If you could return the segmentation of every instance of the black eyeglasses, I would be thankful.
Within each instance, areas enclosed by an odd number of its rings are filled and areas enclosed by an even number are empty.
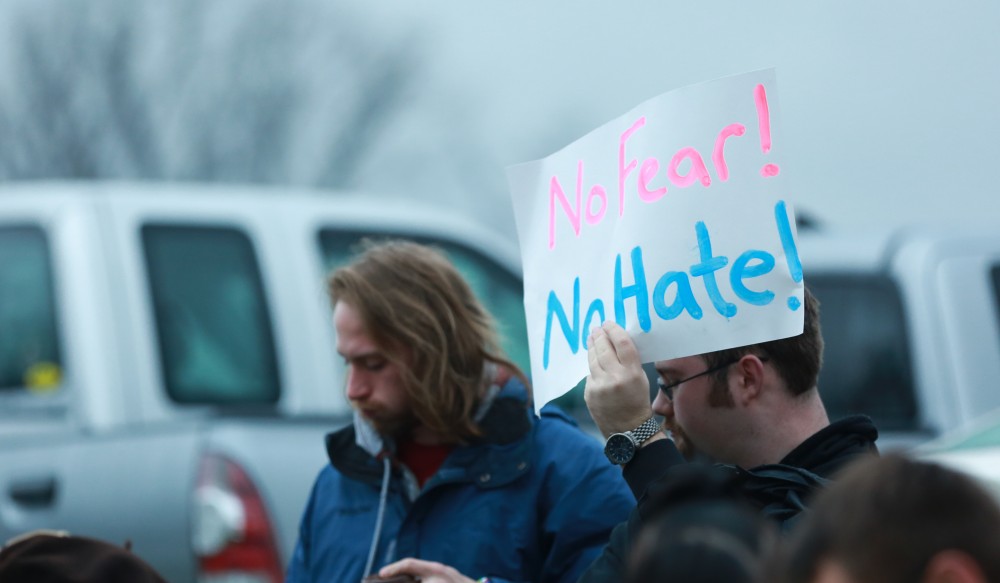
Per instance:
[[[682,384],[694,379],[726,368],[740,361],[745,354],[719,365],[708,369],[679,381],[668,384],[665,384],[662,378],[658,378],[657,382],[659,390],[664,393],[668,399],[673,400],[674,394],[674,390]],[[767,362],[770,357],[757,355],[758,359],[762,362]]]

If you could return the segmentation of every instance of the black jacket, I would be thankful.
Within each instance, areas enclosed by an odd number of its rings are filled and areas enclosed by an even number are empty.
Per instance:
[[[777,464],[764,465],[747,470],[729,465],[717,465],[717,470],[729,474],[746,498],[759,507],[763,514],[777,520],[784,530],[799,516],[812,492],[826,483],[837,470],[859,455],[878,453],[875,444],[878,433],[870,418],[863,416],[851,416],[833,423],[805,440]],[[631,546],[632,539],[638,535],[647,511],[649,499],[655,497],[658,488],[665,485],[673,467],[685,462],[671,440],[660,440],[640,449],[633,460],[625,467],[624,476],[639,501],[628,521],[617,526],[602,554],[585,572],[579,583],[619,582],[624,579],[625,565]]]

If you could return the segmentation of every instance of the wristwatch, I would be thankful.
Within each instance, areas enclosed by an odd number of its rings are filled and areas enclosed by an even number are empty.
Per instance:
[[[615,433],[609,436],[604,447],[604,452],[612,464],[623,465],[631,461],[640,445],[655,434],[660,429],[660,425],[655,417],[651,417],[633,430],[622,433]]]

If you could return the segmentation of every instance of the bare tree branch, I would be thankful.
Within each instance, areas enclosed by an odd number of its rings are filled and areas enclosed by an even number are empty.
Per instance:
[[[401,105],[417,61],[411,46],[376,47],[353,29],[350,20],[316,2],[251,0],[240,2],[177,0],[166,4],[151,0],[96,0],[80,1],[37,0],[4,5],[11,33],[3,40],[15,63],[0,97],[0,174],[7,179],[62,178],[137,178],[308,184],[338,187],[351,182],[359,162]],[[321,143],[326,155],[312,155],[313,168],[303,167],[302,153]],[[308,145],[303,140],[304,128],[314,136]],[[321,103],[327,111],[309,110]]]

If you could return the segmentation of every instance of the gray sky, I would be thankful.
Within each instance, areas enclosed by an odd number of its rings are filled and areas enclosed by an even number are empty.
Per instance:
[[[466,204],[488,207],[504,232],[513,233],[503,166],[545,156],[649,98],[676,87],[760,68],[776,66],[785,140],[782,168],[799,192],[791,197],[798,207],[833,225],[861,226],[938,221],[967,224],[993,222],[1000,210],[992,169],[999,150],[993,135],[1000,121],[1000,3],[987,0],[960,2],[860,2],[743,1],[655,2],[538,1],[462,2],[436,0],[408,3],[382,1],[357,3],[356,9],[373,23],[374,34],[390,37],[415,24],[422,29],[431,80],[427,101],[444,111],[462,131],[482,132],[492,157],[480,167],[484,192],[470,194]],[[430,144],[447,151],[448,144]]]

